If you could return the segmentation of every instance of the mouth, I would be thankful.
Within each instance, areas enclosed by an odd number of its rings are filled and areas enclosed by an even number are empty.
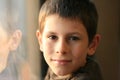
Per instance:
[[[50,60],[56,64],[64,65],[69,63],[73,61],[72,60],[62,59],[52,59]]]

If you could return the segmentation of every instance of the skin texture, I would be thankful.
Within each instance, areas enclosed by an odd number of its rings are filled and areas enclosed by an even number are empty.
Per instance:
[[[8,54],[9,52],[9,43],[7,34],[0,26],[0,33],[1,31],[0,36],[0,72],[6,67]]]
[[[91,43],[89,45],[89,42],[87,32],[84,26],[80,21],[72,20],[64,18],[61,18],[59,15],[55,14],[54,14],[49,16],[45,19],[44,29],[42,33],[38,31],[36,33],[40,46],[40,49],[43,53],[45,59],[47,63],[54,73],[60,77],[64,77],[69,75],[73,72],[77,70],[79,68],[85,65],[86,61],[87,54],[88,55],[93,55],[99,42],[99,37],[97,34]]]

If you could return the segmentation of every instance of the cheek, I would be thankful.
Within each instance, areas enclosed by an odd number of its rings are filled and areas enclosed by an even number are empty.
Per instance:
[[[74,45],[71,47],[72,53],[77,53],[79,55],[86,55],[88,51],[88,45],[86,44],[78,44]]]
[[[80,65],[84,65],[86,62],[86,60],[88,49],[87,47],[83,47],[82,45],[82,47],[80,46],[78,47],[74,47],[72,51],[73,54],[72,54],[74,57],[74,59],[76,63],[80,63]]]
[[[74,60],[73,60],[76,65],[76,66],[81,67],[85,65],[86,64],[86,60],[87,54],[85,53],[76,53],[76,55],[74,55]]]
[[[43,55],[45,59],[45,60],[49,66],[50,63],[50,60],[54,52],[52,51],[54,51],[53,46],[52,44],[46,41],[44,41],[42,45],[43,45]]]
[[[5,57],[4,58],[4,60],[6,56],[6,59],[10,51],[9,48],[8,44],[4,44],[4,45],[1,46],[0,44],[0,57]],[[1,59],[3,58],[0,58]]]
[[[43,51],[43,53],[47,54],[51,54],[53,52],[53,48],[54,48],[53,44],[47,41],[44,41],[42,45]]]
[[[84,59],[86,59],[87,54],[87,50],[86,49],[82,49],[78,48],[80,49],[75,49],[74,53],[73,51],[73,56],[74,56],[79,59],[79,58]]]

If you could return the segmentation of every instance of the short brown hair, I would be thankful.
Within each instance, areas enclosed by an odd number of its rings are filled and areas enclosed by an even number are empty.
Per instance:
[[[42,32],[44,27],[45,18],[50,15],[54,14],[58,14],[60,17],[64,18],[68,18],[74,20],[80,20],[84,25],[86,29],[88,34],[89,42],[91,42],[96,33],[97,29],[98,19],[98,15],[95,5],[89,0],[47,0],[43,5],[41,8],[39,15],[39,26],[40,32]]]

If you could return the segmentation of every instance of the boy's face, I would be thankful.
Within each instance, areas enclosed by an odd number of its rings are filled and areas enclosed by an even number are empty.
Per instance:
[[[57,15],[52,15],[47,17],[45,23],[43,32],[41,35],[39,31],[37,31],[37,35],[40,46],[40,48],[43,53],[45,59],[47,63],[52,70],[56,75],[62,76],[70,74],[79,68],[85,65],[86,61],[87,53],[91,53],[91,49],[88,44],[89,44],[88,40],[88,36],[85,28],[83,24],[77,21],[75,21],[68,19],[62,18]]]
[[[6,64],[9,51],[9,47],[8,36],[6,32],[1,26],[0,24],[0,73],[4,67],[5,69]]]
[[[0,26],[0,34],[1,32],[0,37],[0,53],[1,55],[3,51],[2,50],[6,48],[4,47],[8,47],[6,46],[8,43],[8,36],[5,30]],[[8,50],[4,50],[6,51]]]

